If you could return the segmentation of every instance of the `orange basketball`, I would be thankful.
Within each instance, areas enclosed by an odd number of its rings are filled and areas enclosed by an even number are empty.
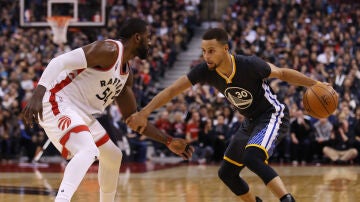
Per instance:
[[[338,95],[334,89],[330,86],[326,85],[322,83],[318,83],[308,88],[305,93],[303,97],[303,104],[307,114],[315,118],[325,118],[331,115],[336,109],[338,105]]]

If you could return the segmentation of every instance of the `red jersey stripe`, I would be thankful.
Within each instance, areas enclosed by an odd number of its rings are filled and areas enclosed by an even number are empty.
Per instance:
[[[105,134],[104,136],[97,141],[96,142],[96,146],[99,147],[104,144],[110,139],[108,135],[109,134]]]
[[[63,89],[65,87],[69,84],[70,84],[72,80],[73,79],[83,71],[84,71],[84,69],[81,69],[77,70],[77,75],[72,74],[73,77],[71,80],[70,75],[68,76],[63,80],[59,83],[54,86],[55,87],[50,90],[50,96],[49,101],[52,106],[52,109],[53,113],[55,116],[60,113],[58,106],[58,103],[56,101],[56,93]]]

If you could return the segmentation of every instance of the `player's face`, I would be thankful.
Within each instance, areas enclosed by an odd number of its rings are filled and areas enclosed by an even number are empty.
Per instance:
[[[222,64],[223,60],[227,58],[227,52],[228,50],[227,45],[225,45],[219,42],[215,39],[211,39],[213,40],[202,40],[202,46],[201,44],[202,52],[203,56],[205,61],[206,61],[207,65],[210,70],[214,70],[220,66]]]
[[[148,55],[150,43],[149,36],[150,38],[150,34],[148,32],[144,32],[146,33],[140,35],[140,42],[138,48],[136,49],[137,53],[137,56],[141,59],[146,59]]]

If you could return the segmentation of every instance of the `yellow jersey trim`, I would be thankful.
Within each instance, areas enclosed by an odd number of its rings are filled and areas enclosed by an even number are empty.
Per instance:
[[[237,162],[225,156],[222,158],[227,161],[228,161],[228,162],[240,167],[244,166],[244,165]]]
[[[268,154],[267,149],[266,151],[265,147],[262,146],[257,144],[249,144],[248,146],[247,144],[245,148],[252,147],[250,146],[261,148],[259,149],[263,150],[266,156],[266,158],[265,163],[268,164],[269,155]]]
[[[216,69],[216,71],[221,77],[225,79],[227,84],[232,83],[232,80],[235,75],[236,71],[236,67],[235,60],[234,56],[230,54],[231,59],[232,63],[232,72],[230,76],[228,77]]]

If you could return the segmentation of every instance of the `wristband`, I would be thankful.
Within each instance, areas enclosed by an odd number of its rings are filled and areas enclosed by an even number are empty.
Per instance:
[[[173,139],[172,137],[166,137],[166,146],[169,146]]]

